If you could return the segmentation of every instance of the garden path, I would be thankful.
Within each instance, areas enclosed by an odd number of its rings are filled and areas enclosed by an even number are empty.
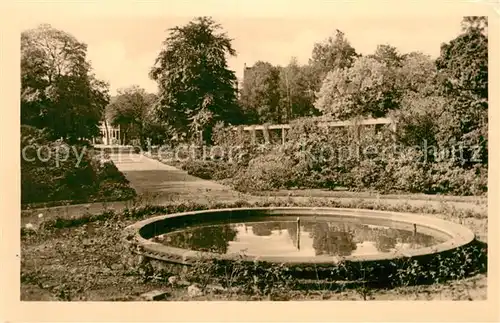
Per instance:
[[[141,204],[160,205],[179,200],[191,201],[199,203],[218,202],[229,202],[239,200],[248,200],[252,198],[223,185],[189,175],[184,171],[141,154],[125,152],[109,153],[110,158],[129,181],[140,197]],[[132,201],[119,201],[115,202],[103,202],[43,208],[27,210],[22,210],[21,225],[25,226],[28,222],[36,226],[42,221],[48,218],[57,217],[71,218],[80,216],[86,213],[97,214],[106,209],[112,209],[118,211],[123,210],[132,205]],[[39,217],[40,213],[44,216]]]
[[[480,212],[486,212],[487,208],[486,199],[482,198],[447,197],[433,197],[413,195],[376,197],[361,193],[329,192],[314,190],[307,190],[268,192],[260,196],[252,196],[239,193],[224,185],[189,175],[184,171],[141,154],[129,153],[111,153],[110,157],[120,171],[124,174],[141,197],[141,204],[147,204],[159,205],[181,200],[200,203],[217,202],[229,202],[239,200],[254,202],[267,199],[286,200],[291,199],[297,201],[306,200],[311,197],[325,199],[333,199],[340,202],[346,202],[362,199],[366,201],[381,202],[385,204],[398,204],[407,203],[413,206],[428,206],[439,208],[443,202],[456,208],[469,209]],[[82,216],[87,213],[96,214],[100,213],[105,209],[122,210],[132,205],[132,201],[119,201],[117,202],[103,202],[26,210],[22,210],[21,225],[24,226],[28,223],[35,225],[48,218],[57,217],[69,218]],[[39,214],[44,214],[40,219]]]
[[[234,200],[243,197],[243,194],[237,192],[228,187],[215,182],[201,179],[190,175],[184,171],[141,154],[115,153],[110,155],[110,157],[118,168],[126,177],[130,182],[131,186],[141,195],[150,194],[154,201],[161,203],[166,200],[171,201],[173,197],[180,197],[197,200],[205,198],[220,201]]]

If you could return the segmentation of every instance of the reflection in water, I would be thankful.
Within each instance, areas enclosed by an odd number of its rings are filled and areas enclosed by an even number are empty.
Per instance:
[[[271,235],[273,230],[279,229],[279,223],[275,222],[257,222],[251,224],[252,230],[254,235],[261,236],[269,236]]]
[[[393,228],[377,227],[359,224],[350,224],[337,222],[307,221],[301,220],[301,249],[297,249],[297,223],[293,221],[277,221],[242,223],[227,225],[216,225],[190,228],[157,236],[153,240],[170,246],[201,251],[207,251],[221,253],[237,253],[244,252],[251,255],[300,256],[310,257],[323,255],[336,256],[343,256],[392,252],[400,250],[418,248],[430,246],[440,242],[431,236]],[[289,234],[282,234],[283,230]]]
[[[157,242],[176,247],[186,249],[192,249],[200,251],[213,252],[224,254],[228,249],[229,242],[235,239],[238,231],[231,225],[219,225],[217,226],[211,226],[197,227],[175,232],[154,238]]]
[[[376,235],[375,240],[375,245],[377,249],[381,252],[390,252],[391,249],[394,249],[397,243],[397,240],[393,237],[385,235]]]
[[[353,240],[353,234],[347,227],[331,225],[331,223],[325,222],[318,222],[314,227],[312,234],[313,238],[313,247],[317,255],[323,255],[346,256],[352,254],[352,251],[356,249],[357,245]]]
[[[286,229],[293,245],[295,247],[297,247],[297,223],[295,222],[286,222]],[[301,229],[304,233],[305,231],[303,227],[302,226]]]

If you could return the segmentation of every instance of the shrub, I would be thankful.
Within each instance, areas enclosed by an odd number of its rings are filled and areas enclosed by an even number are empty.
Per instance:
[[[422,154],[417,151],[408,150],[398,156],[390,156],[385,160],[387,161],[385,170],[387,175],[384,177],[383,190],[389,192],[402,192],[419,193],[428,192],[429,180],[426,174],[426,169],[431,165],[425,163],[422,159]]]
[[[477,165],[469,169],[460,168],[449,163],[434,163],[428,171],[426,175],[429,177],[430,183],[429,193],[451,193],[457,195],[479,195],[484,194],[487,190],[487,168],[481,165]]]
[[[234,184],[235,188],[241,191],[247,192],[255,190],[270,190],[289,187],[293,185],[294,181],[294,166],[293,161],[284,154],[278,151],[257,157],[251,160],[247,168],[239,171],[234,179]]]
[[[135,191],[129,187],[128,182],[111,161],[103,163],[99,160],[99,156],[93,149],[83,145],[76,145],[70,146],[62,141],[49,141],[45,133],[41,130],[26,126],[21,126],[21,204],[42,203],[59,201],[72,202],[84,202],[98,200],[103,198],[114,199],[125,199],[135,196]],[[59,152],[60,158],[55,158]],[[38,151],[41,157],[37,156]]]
[[[386,182],[385,178],[386,176],[385,167],[384,163],[380,162],[370,159],[366,159],[361,161],[358,165],[353,168],[347,177],[348,179],[343,183],[352,188],[359,189],[374,189],[384,191]]]
[[[224,161],[206,160],[190,160],[182,164],[181,168],[189,174],[203,179],[210,180],[219,180],[231,177],[234,175],[235,170],[235,166],[231,164]]]
[[[233,152],[231,157],[226,155],[216,161],[188,162],[184,167],[190,174],[207,179],[232,179],[235,188],[244,192],[288,188],[324,188],[331,189],[339,186],[354,190],[373,190],[383,193],[397,192],[437,194],[473,195],[482,194],[487,191],[487,169],[483,166],[462,165],[455,162],[439,162],[439,156],[425,156],[413,147],[425,139],[430,146],[435,144],[432,114],[411,111],[394,116],[399,120],[398,133],[392,133],[387,126],[371,127],[362,127],[356,124],[357,118],[351,127],[330,128],[320,126],[319,122],[328,121],[320,118],[303,118],[292,122],[284,145],[252,145],[242,131],[236,131],[219,124],[213,132],[213,142],[224,150]],[[435,101],[430,100],[426,106]],[[398,148],[399,152],[392,150]]]

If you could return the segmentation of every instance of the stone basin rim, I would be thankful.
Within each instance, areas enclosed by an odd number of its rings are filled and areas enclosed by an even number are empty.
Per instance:
[[[174,213],[152,217],[135,223],[127,227],[126,231],[132,231],[134,240],[143,249],[138,253],[150,258],[177,263],[190,264],[203,259],[212,258],[230,260],[258,261],[274,263],[305,264],[322,264],[326,265],[342,261],[355,262],[392,260],[402,258],[411,258],[435,255],[468,245],[475,240],[475,234],[469,229],[463,225],[423,214],[350,208],[308,207],[247,207],[239,208],[212,209]],[[284,216],[299,215],[303,217],[325,216],[334,218],[339,217],[349,217],[355,219],[373,219],[407,224],[415,224],[448,235],[449,239],[433,246],[399,252],[368,255],[355,255],[341,257],[331,256],[300,257],[288,256],[260,256],[233,254],[222,254],[190,250],[167,246],[144,238],[140,233],[141,228],[156,222],[163,221],[177,217],[199,215],[210,213],[231,213],[233,212],[254,212],[266,216]]]

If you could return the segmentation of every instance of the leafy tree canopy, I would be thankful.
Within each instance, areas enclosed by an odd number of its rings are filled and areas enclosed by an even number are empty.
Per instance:
[[[226,55],[237,55],[231,44],[231,39],[222,31],[222,27],[209,17],[199,17],[181,27],[171,28],[162,48],[150,73],[150,77],[159,84],[159,104],[157,109],[160,119],[181,133],[190,134],[190,124],[198,113],[203,109],[210,111],[211,119],[206,125],[211,125],[218,121],[223,121],[227,123],[240,123],[241,115],[237,104],[236,89],[237,82],[234,72],[228,69]],[[208,131],[205,138],[210,138]]]
[[[337,69],[349,68],[353,63],[355,59],[359,56],[349,42],[342,31],[337,29],[335,37],[330,37],[323,42],[317,43],[315,44],[312,52],[312,56],[309,63],[314,68],[316,76],[316,90],[319,89],[323,80],[330,71]]]
[[[436,63],[439,74],[439,82],[441,94],[449,100],[442,117],[441,128],[441,141],[462,141],[471,146],[479,144],[483,146],[481,157],[483,161],[487,161],[488,100],[488,54],[487,17],[465,17],[462,23],[462,33],[448,43],[442,45],[441,54]]]
[[[345,119],[357,116],[383,117],[388,111],[396,108],[399,94],[396,88],[396,74],[394,70],[373,58],[365,57],[359,57],[354,63],[352,67],[342,69],[338,68],[328,73],[317,96],[318,98],[315,103],[315,107],[324,114],[332,117],[336,119]]]
[[[107,109],[110,115],[112,124],[115,125],[120,125],[129,139],[136,138],[140,139],[141,145],[145,146],[146,131],[149,125],[153,120],[153,108],[156,101],[156,95],[147,92],[138,86],[132,86],[128,88],[120,89],[117,96],[112,99]]]
[[[378,45],[376,50],[374,54],[369,56],[375,59],[380,62],[385,64],[391,67],[400,67],[401,65],[402,57],[398,52],[398,50],[394,47],[390,45],[385,44],[383,45]]]
[[[98,124],[102,117],[104,108],[109,101],[108,86],[105,82],[97,79],[92,72],[90,64],[86,59],[87,46],[68,33],[53,28],[46,24],[34,29],[24,31],[21,35],[21,123],[39,128],[46,128],[51,138],[63,137],[70,141],[76,141],[80,138],[91,138],[99,133]]]
[[[280,72],[278,68],[267,62],[258,61],[251,67],[246,69],[240,99],[241,104],[244,109],[248,122],[255,122],[259,123],[272,122],[280,122],[282,118],[282,114],[279,109],[280,97],[279,85],[280,79]]]
[[[307,65],[303,66],[299,65],[295,57],[292,59],[288,65],[280,69],[280,86],[281,98],[280,103],[285,119],[287,122],[298,117],[306,116],[317,115],[318,111],[314,107],[314,75],[311,67]]]

